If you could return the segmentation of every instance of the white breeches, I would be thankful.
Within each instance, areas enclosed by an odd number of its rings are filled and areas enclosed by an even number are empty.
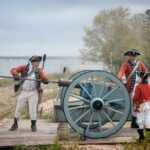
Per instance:
[[[136,109],[136,105],[135,102],[134,104],[132,100],[133,96],[133,92],[130,93],[131,101],[131,112],[132,116],[136,117],[136,114],[135,109]]]
[[[15,118],[20,118],[21,114],[21,112],[26,103],[27,102],[28,102],[29,108],[29,112],[31,120],[36,120],[36,112],[38,100],[38,92],[37,90],[31,91],[25,91],[23,89],[17,99],[17,104],[15,112]]]
[[[140,129],[144,129],[144,126],[146,128],[150,128],[150,109],[147,109],[140,112],[137,112],[137,122],[139,126]]]

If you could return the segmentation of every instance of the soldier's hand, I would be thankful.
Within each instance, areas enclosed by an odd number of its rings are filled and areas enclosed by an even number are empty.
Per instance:
[[[13,74],[14,81],[19,81],[21,77],[20,78],[19,74],[15,74],[14,76]]]
[[[50,82],[48,80],[44,80],[42,81],[44,84],[48,84]]]

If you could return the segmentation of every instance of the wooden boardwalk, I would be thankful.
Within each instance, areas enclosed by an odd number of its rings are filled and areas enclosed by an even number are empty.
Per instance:
[[[97,139],[91,139],[87,138],[87,139],[82,141],[81,139],[80,143],[79,141],[80,145],[99,145],[106,144],[110,145],[117,144],[123,144],[127,142],[131,143],[134,142],[134,137],[138,137],[138,135],[136,129],[131,129],[130,126],[131,122],[127,122],[121,130],[111,136],[105,138]],[[67,126],[69,129],[68,124],[60,124],[58,128],[58,135],[60,135],[60,139],[62,139],[63,141],[64,135],[62,135],[66,132]],[[69,136],[68,138],[70,143],[75,142],[73,141],[77,141],[77,135],[71,128],[69,131]]]
[[[0,147],[7,147],[19,145],[44,145],[53,144],[56,136],[57,135],[57,131],[58,125],[57,123],[49,123],[48,121],[44,120],[39,120],[37,121],[37,125],[38,131],[36,132],[31,132],[31,125],[30,120],[20,120],[19,123],[19,129],[16,131],[9,131],[9,129],[11,126],[13,122],[13,120],[9,119],[5,119],[0,125]]]
[[[11,127],[13,120],[9,119],[5,119],[0,125],[0,147],[9,147],[17,145],[46,145],[53,144],[57,135],[57,133],[60,138],[60,140],[64,141],[64,139],[67,129],[68,131],[68,142],[66,143],[73,143],[77,141],[77,134],[71,129],[69,127],[67,123],[60,123],[62,124],[54,123],[50,123],[46,120],[38,120],[37,125],[38,131],[34,133],[32,131],[31,133],[30,124],[30,120],[20,120],[19,123],[19,129],[16,131],[9,131],[10,126]],[[130,129],[130,122],[127,122],[123,128],[120,131],[113,135],[109,137],[100,139],[87,139],[84,141],[79,141],[80,146],[81,145],[108,145],[106,146],[112,145],[116,145],[114,146],[127,142],[133,142],[133,138],[134,136],[138,136],[136,130],[137,129]]]

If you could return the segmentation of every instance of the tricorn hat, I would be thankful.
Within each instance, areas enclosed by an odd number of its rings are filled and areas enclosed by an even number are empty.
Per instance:
[[[133,49],[129,50],[123,53],[125,54],[122,55],[127,56],[134,56],[141,55],[140,51],[136,49]]]
[[[33,56],[29,59],[31,62],[41,61],[42,59],[42,57],[40,56],[35,55]]]
[[[148,79],[149,76],[150,78],[150,72],[140,72],[136,73],[139,74],[137,75],[143,79]]]

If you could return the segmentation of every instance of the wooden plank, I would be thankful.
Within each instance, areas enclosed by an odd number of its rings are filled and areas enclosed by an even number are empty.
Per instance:
[[[85,150],[124,150],[122,149],[117,149],[116,146],[117,145],[93,145],[95,146],[91,145],[82,146],[84,145],[80,146],[81,149]]]
[[[66,130],[68,133],[68,144],[76,143],[77,139],[77,134],[70,128],[68,124],[64,124],[50,123],[48,121],[44,120],[39,120],[37,121],[37,125],[38,131],[34,133],[32,132],[31,131],[31,125],[30,120],[20,120],[19,123],[19,129],[16,131],[9,131],[10,126],[11,127],[13,120],[9,119],[6,119],[1,123],[0,128],[0,147],[6,146],[25,145],[46,145],[53,144],[57,134],[57,132],[61,140],[62,138],[62,144],[65,139]],[[127,122],[121,130],[115,134],[111,136],[106,138],[96,139],[90,139],[88,138],[84,141],[79,141],[80,146],[89,145],[105,145],[109,149],[109,145],[113,145],[112,150],[116,148],[117,150],[119,146],[119,145],[124,143],[127,142],[133,142],[133,138],[134,136],[138,136],[136,130],[137,129],[131,129],[130,126],[130,122]],[[107,124],[106,126],[108,127],[111,125]]]
[[[84,141],[80,141],[79,144],[82,145],[87,145],[91,144],[90,145],[109,144],[114,144],[112,145],[118,144],[122,144],[126,142],[134,142],[133,139],[133,137],[138,137],[138,133],[137,133],[136,129],[131,129],[130,126],[131,122],[127,122],[121,130],[114,134],[110,136],[105,138],[95,139],[90,139],[88,138]],[[74,143],[76,141],[77,137],[76,131],[75,133],[72,129],[69,129],[69,126],[68,126],[64,124],[63,123],[61,127],[61,123],[58,128],[58,134],[61,140],[63,140],[63,138],[65,138],[64,132],[65,133],[68,127],[69,132],[69,136],[68,139],[70,143]],[[107,126],[109,127],[109,123]]]
[[[31,125],[30,120],[20,120],[19,122],[19,126],[18,130],[14,131],[9,131],[9,129],[11,126],[13,122],[13,120],[9,119],[4,119],[0,126],[0,147],[12,146],[19,145],[44,145],[53,144],[55,139],[57,135],[57,131],[58,125],[57,123],[51,123],[45,120],[38,120],[37,123],[37,132],[32,132],[31,129]]]

